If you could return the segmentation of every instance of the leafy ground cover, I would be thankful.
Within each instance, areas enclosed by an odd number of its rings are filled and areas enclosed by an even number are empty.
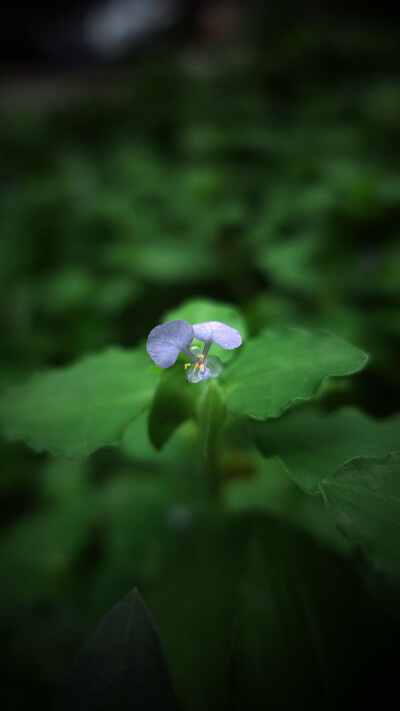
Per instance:
[[[389,698],[396,685],[399,634],[398,619],[400,483],[399,371],[398,367],[400,282],[399,215],[400,177],[395,157],[399,145],[400,92],[396,83],[395,36],[388,30],[379,38],[369,31],[334,32],[300,28],[265,47],[255,46],[238,58],[217,57],[197,73],[183,52],[165,54],[161,49],[138,64],[133,75],[117,76],[114,97],[76,102],[59,110],[16,112],[3,116],[0,125],[2,164],[0,282],[3,328],[0,396],[2,521],[0,538],[2,679],[4,705],[15,709],[49,707],[79,648],[88,637],[59,701],[61,708],[88,708],[95,688],[98,704],[109,703],[97,675],[87,676],[86,697],[76,699],[86,670],[103,663],[110,673],[112,708],[129,709],[144,660],[154,696],[141,689],[140,702],[191,711],[260,708],[283,709],[344,708]],[[210,350],[223,361],[222,374],[214,382],[186,384],[183,359],[164,372],[152,363],[144,347],[151,328],[174,318],[196,323],[217,319],[241,331],[244,345],[235,351]]]

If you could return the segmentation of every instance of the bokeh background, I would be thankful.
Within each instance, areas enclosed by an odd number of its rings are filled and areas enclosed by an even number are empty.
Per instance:
[[[128,348],[141,342],[166,312],[186,299],[201,296],[234,303],[242,309],[251,335],[268,326],[290,325],[326,328],[371,354],[367,370],[321,395],[325,409],[352,402],[378,418],[399,411],[400,273],[400,97],[397,17],[384,4],[369,10],[366,5],[225,0],[101,0],[48,4],[3,0],[0,12],[0,108],[1,192],[0,196],[1,386],[22,382],[34,371],[65,364],[115,343]],[[4,441],[1,446],[1,534],[0,547],[2,667],[2,709],[47,709],[77,649],[108,608],[138,584],[157,620],[180,697],[189,709],[224,709],[221,675],[223,641],[218,631],[232,601],[228,594],[240,538],[207,540],[207,528],[194,518],[202,467],[193,452],[191,423],[158,454],[148,442],[144,416],[129,427],[120,450],[102,449],[86,462],[60,461]],[[339,541],[322,514],[277,474],[271,477],[270,506],[288,568],[299,556],[278,527],[287,520],[334,555],[344,554]],[[224,454],[230,478],[246,478],[263,464],[238,436]],[[386,651],[393,646],[391,623],[374,621],[362,644],[382,645],[380,679],[388,672]],[[178,601],[195,643],[182,642],[174,604]],[[301,645],[302,629],[291,644],[293,669]],[[335,615],[345,626],[342,608]]]

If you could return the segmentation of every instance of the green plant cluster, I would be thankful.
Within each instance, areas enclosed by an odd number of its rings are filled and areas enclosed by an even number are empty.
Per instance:
[[[110,608],[137,586],[156,622],[178,703],[184,711],[267,708],[283,710],[345,708],[387,695],[395,684],[400,568],[400,438],[398,349],[400,301],[398,219],[400,179],[394,157],[399,144],[400,93],[392,75],[392,35],[379,39],[355,32],[343,38],[300,32],[271,46],[269,53],[199,61],[184,55],[144,60],[132,76],[122,76],[108,99],[82,101],[61,110],[15,113],[2,119],[0,133],[4,177],[1,201],[0,283],[4,338],[0,361],[3,517],[0,544],[0,612],[5,700],[20,708],[48,706],[80,645]],[[154,625],[137,593],[131,593],[102,624],[78,657],[76,669],[92,668],[93,648],[108,665],[117,690],[109,708],[130,709],[141,639],[160,695],[149,697],[162,708],[174,708]],[[220,379],[187,386],[181,361],[163,373],[151,363],[144,346],[147,333],[160,322],[180,318],[192,323],[217,319],[240,330],[244,344],[234,352],[211,350],[225,362]],[[87,708],[91,699],[67,701],[62,708]],[[330,75],[330,56],[349,71]],[[97,703],[107,698],[96,675]]]

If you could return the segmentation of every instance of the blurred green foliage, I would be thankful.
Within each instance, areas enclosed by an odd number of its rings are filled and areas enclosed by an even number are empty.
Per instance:
[[[372,33],[299,30],[237,56],[191,57],[189,50],[172,55],[159,51],[116,79],[112,94],[51,110],[13,111],[0,120],[2,167],[0,269],[2,340],[0,375],[5,390],[48,366],[60,366],[109,346],[137,346],[165,314],[184,318],[178,308],[189,297],[216,299],[241,307],[250,337],[269,327],[324,328],[370,354],[369,368],[344,383],[340,380],[319,390],[318,405],[321,415],[349,402],[377,419],[399,410],[400,378],[397,359],[400,336],[399,166],[400,96],[393,53],[396,39],[389,31],[380,39]],[[122,430],[120,420],[106,422],[108,443],[123,435],[121,448],[101,449],[83,463],[28,452],[23,445],[4,444],[1,451],[2,533],[0,544],[3,703],[14,708],[47,708],[77,649],[105,612],[137,585],[158,623],[178,698],[186,710],[255,708],[268,697],[271,708],[321,709],[370,700],[390,692],[397,625],[381,604],[387,591],[383,580],[364,586],[365,562],[333,527],[320,494],[308,498],[275,459],[261,459],[244,427],[232,425],[222,432],[217,464],[223,480],[225,512],[220,518],[209,506],[204,442],[192,419],[181,424],[192,404],[177,403],[176,418],[154,448],[148,438],[146,412]],[[305,436],[297,445],[307,450],[307,421],[298,408],[273,425],[278,433],[300,417]],[[371,558],[388,561],[386,532],[382,536],[378,519]],[[32,401],[32,418],[46,417],[46,394],[39,389]],[[300,476],[266,435],[259,447],[281,457],[293,480]],[[355,414],[362,447],[368,439],[368,419]],[[367,525],[361,509],[355,535],[369,542]],[[322,491],[336,507],[339,486]],[[117,366],[117,386],[124,395],[124,370]],[[199,408],[203,431],[207,432],[206,402]],[[381,502],[384,518],[393,516],[388,502]],[[142,365],[134,376],[144,388]],[[373,447],[358,454],[379,455]],[[367,674],[373,667],[375,690]]]

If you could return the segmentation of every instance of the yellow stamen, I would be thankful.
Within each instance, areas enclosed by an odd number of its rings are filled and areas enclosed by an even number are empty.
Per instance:
[[[184,367],[185,369],[185,370],[191,366],[191,363],[185,363]]]

